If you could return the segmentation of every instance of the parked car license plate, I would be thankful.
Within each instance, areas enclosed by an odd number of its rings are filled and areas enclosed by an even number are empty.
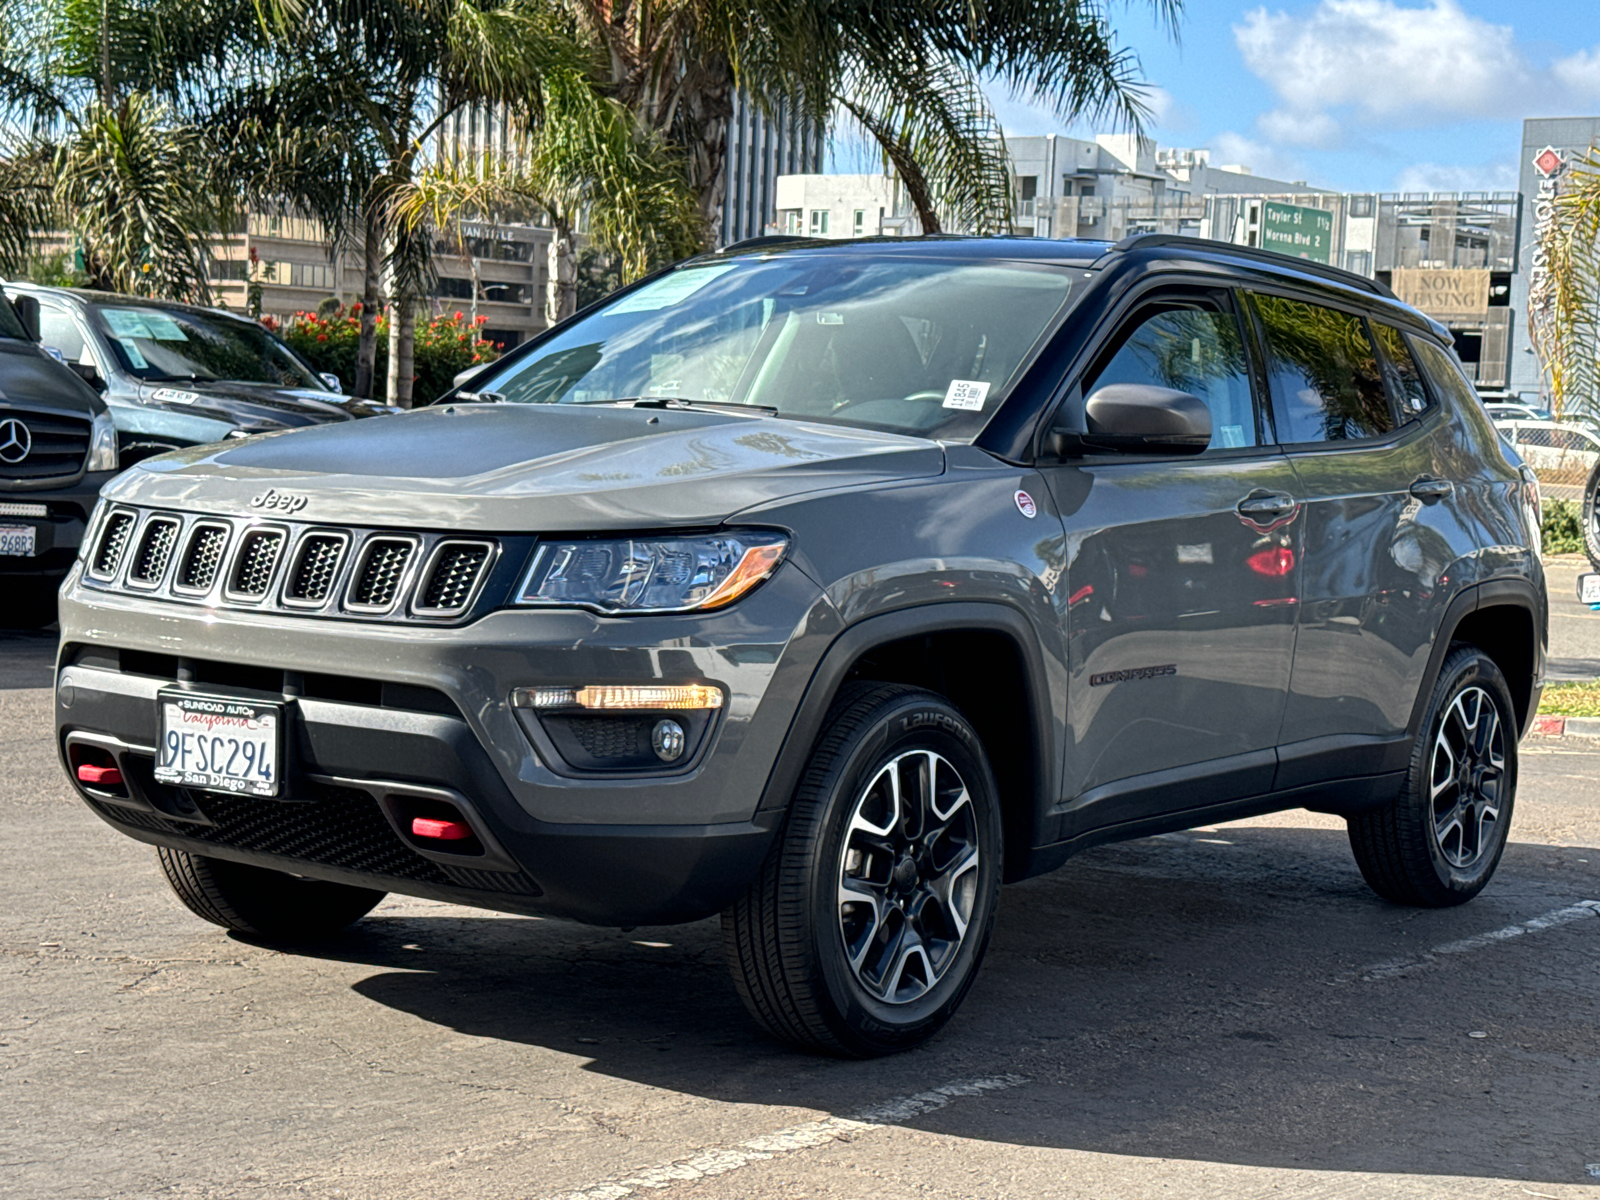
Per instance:
[[[0,556],[33,557],[36,553],[36,529],[31,526],[22,526],[0,525]]]
[[[1600,574],[1592,573],[1583,573],[1578,578],[1578,590],[1580,603],[1593,604],[1600,603]]]
[[[267,798],[278,795],[282,740],[282,705],[166,691],[158,694],[158,751],[154,778],[165,784]]]

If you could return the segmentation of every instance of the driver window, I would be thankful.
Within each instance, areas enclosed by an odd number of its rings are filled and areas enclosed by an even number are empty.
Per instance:
[[[1121,333],[1111,358],[1085,382],[1084,395],[1111,384],[1146,384],[1187,392],[1203,400],[1210,410],[1213,433],[1207,452],[1259,445],[1248,363],[1237,317],[1213,308],[1196,306],[1168,306],[1140,311]]]
[[[40,305],[40,344],[58,351],[66,363],[99,367],[75,320],[68,312],[48,305]]]

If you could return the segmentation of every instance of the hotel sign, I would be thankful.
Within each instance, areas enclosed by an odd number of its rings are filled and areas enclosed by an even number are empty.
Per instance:
[[[1391,288],[1399,299],[1438,319],[1457,318],[1481,319],[1487,315],[1491,272],[1481,269],[1435,269],[1397,268],[1392,273]]]
[[[1261,247],[1291,256],[1327,264],[1331,263],[1334,218],[1332,213],[1318,208],[1266,201],[1261,207]]]

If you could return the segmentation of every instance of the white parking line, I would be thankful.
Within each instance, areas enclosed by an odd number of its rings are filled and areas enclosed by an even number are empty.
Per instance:
[[[1563,925],[1581,919],[1600,916],[1600,900],[1584,900],[1572,905],[1546,913],[1524,922],[1435,947],[1415,957],[1391,960],[1366,967],[1357,974],[1362,981],[1376,981],[1394,978],[1431,963],[1441,956],[1463,954],[1494,944]]]
[[[833,1141],[852,1138],[947,1106],[952,1100],[1012,1088],[1029,1081],[1023,1076],[1004,1075],[948,1084],[923,1092],[892,1099],[847,1117],[830,1117],[774,1131],[730,1147],[714,1148],[685,1159],[646,1169],[628,1177],[553,1196],[550,1200],[622,1200],[642,1190],[660,1190],[686,1182],[724,1174],[754,1163]]]

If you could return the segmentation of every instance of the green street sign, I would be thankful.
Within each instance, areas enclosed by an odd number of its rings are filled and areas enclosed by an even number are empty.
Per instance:
[[[1290,256],[1325,263],[1331,263],[1333,236],[1333,214],[1316,208],[1266,201],[1262,206],[1260,233],[1262,247]]]

